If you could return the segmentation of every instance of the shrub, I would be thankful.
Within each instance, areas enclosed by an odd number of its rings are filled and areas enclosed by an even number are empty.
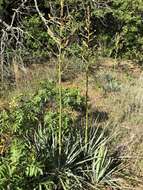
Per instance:
[[[103,89],[103,90],[105,93],[110,92],[108,93],[113,92],[119,92],[121,90],[121,86],[120,81],[118,81],[113,75],[112,77],[112,73],[104,73],[102,72],[98,74],[97,77],[99,81],[99,82],[98,86]]]
[[[13,132],[21,131],[21,133],[26,130],[31,128],[31,127],[35,126],[35,129],[39,124],[39,123],[50,126],[57,126],[59,114],[58,110],[59,102],[58,88],[55,84],[54,82],[42,82],[41,84],[41,88],[33,95],[29,98],[27,97],[22,95],[22,94],[17,97],[12,98],[12,99],[10,103],[10,108],[8,111],[4,110],[1,114],[1,122],[4,122],[3,127],[6,126],[12,126],[8,129],[15,131]],[[81,114],[79,113],[84,110],[85,104],[85,98],[81,96],[79,90],[77,89],[68,89],[64,88],[62,92],[62,97],[63,97],[62,101],[63,107],[63,121],[64,127],[65,127],[74,121],[74,119],[78,119],[75,117]],[[5,125],[5,122],[7,122],[7,125]]]
[[[24,40],[25,45],[25,49],[23,57],[28,60],[34,59],[34,61],[35,61],[39,60],[44,59],[50,56],[51,52],[51,48],[54,48],[54,43],[50,38],[44,25],[40,18],[39,18],[37,14],[30,16],[24,18],[23,23],[24,30],[26,31],[25,39]],[[53,45],[53,47],[50,46]]]

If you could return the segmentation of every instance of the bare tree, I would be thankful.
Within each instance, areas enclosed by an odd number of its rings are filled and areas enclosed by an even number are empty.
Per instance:
[[[12,15],[10,24],[0,18],[1,29],[0,34],[1,34],[0,43],[0,69],[1,80],[2,84],[4,81],[4,77],[8,75],[10,71],[10,60],[9,56],[7,52],[8,48],[9,50],[10,48],[13,55],[13,57],[16,57],[16,51],[20,52],[22,50],[23,44],[23,38],[24,32],[21,28],[20,26],[21,18],[22,13],[23,15],[23,10],[26,9],[26,2],[27,4],[28,0],[21,0],[21,1],[16,9],[13,9],[13,15]]]

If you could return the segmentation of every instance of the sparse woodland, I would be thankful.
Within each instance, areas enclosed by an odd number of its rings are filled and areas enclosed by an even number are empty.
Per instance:
[[[143,60],[143,0],[0,0],[0,190],[143,190],[143,184],[143,113],[143,74],[142,70]]]

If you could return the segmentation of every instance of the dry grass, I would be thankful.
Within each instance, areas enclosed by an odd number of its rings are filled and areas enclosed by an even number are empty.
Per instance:
[[[122,87],[120,92],[118,93],[108,93],[104,99],[102,99],[103,101],[103,105],[104,109],[106,106],[106,109],[110,116],[109,117],[110,120],[118,124],[119,130],[120,130],[121,138],[117,139],[118,143],[125,146],[126,148],[126,153],[128,165],[127,169],[128,173],[131,177],[129,181],[129,187],[131,187],[126,189],[133,189],[138,190],[142,189],[142,185],[140,185],[143,175],[143,122],[143,74],[142,74],[137,78],[133,78],[130,80],[125,80],[127,81],[122,80]],[[132,187],[133,178],[136,182]],[[136,188],[137,185],[138,186],[138,184],[140,186]]]

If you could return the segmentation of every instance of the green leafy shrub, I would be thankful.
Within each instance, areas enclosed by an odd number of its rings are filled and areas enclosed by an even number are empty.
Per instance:
[[[40,18],[39,18],[37,14],[36,14],[29,17],[25,17],[23,23],[24,29],[26,32],[25,38],[24,40],[25,46],[25,50],[27,50],[23,53],[27,56],[28,54],[29,59],[33,58],[36,62],[39,58],[40,59],[51,56],[50,55],[50,44],[54,45],[47,32],[46,28],[45,28],[43,23]]]
[[[59,103],[58,88],[53,82],[42,82],[41,87],[36,93],[29,98],[25,96],[21,95],[18,96],[13,98],[10,103],[10,109],[7,111],[4,110],[1,114],[1,122],[2,122],[4,126],[3,127],[10,126],[12,126],[8,129],[16,132],[18,131],[22,133],[28,129],[30,130],[31,127],[35,126],[35,130],[40,123],[44,125],[52,126],[58,126],[59,111],[58,110]],[[77,89],[68,89],[64,88],[62,92],[62,97],[63,97],[62,101],[63,107],[63,123],[64,127],[67,127],[76,117],[74,118],[75,115],[79,115],[82,110],[83,112],[85,105],[85,98],[81,96],[79,90]],[[5,117],[7,114],[6,120],[5,122],[5,118]],[[7,122],[7,125],[4,123]]]
[[[142,60],[142,55],[139,55],[139,53],[142,48],[142,42],[143,34],[141,30],[142,20],[142,13],[143,9],[142,2],[139,0],[135,1],[137,0],[130,1],[132,0],[126,0],[122,1],[114,1],[114,8],[113,13],[115,17],[120,24],[120,29],[118,33],[119,35],[119,46],[123,48],[120,48],[119,53],[120,53],[128,58],[132,59],[136,58],[140,60],[141,58]]]

